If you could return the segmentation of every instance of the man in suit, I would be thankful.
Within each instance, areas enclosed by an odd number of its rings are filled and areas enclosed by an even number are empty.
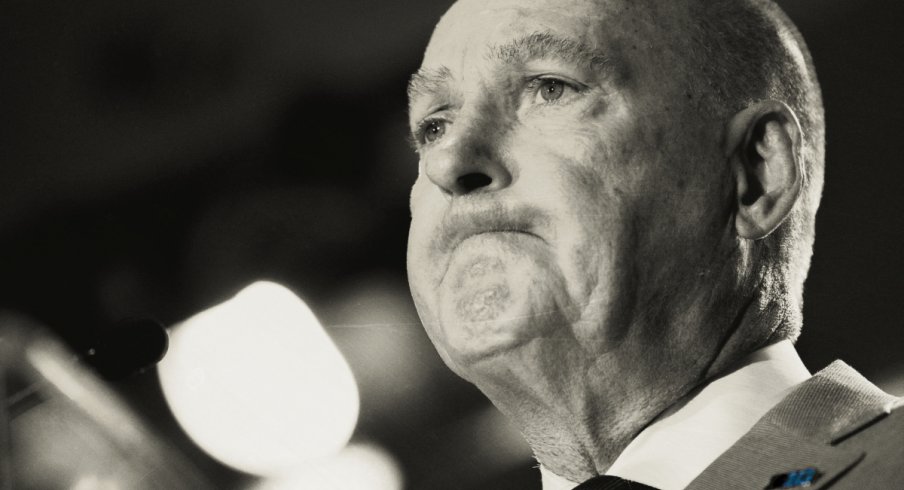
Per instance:
[[[451,369],[480,388],[522,431],[540,464],[545,489],[596,488],[688,488],[901,487],[904,419],[893,400],[841,363],[811,377],[791,345],[801,330],[802,287],[809,265],[823,178],[824,123],[821,95],[808,50],[792,22],[769,0],[460,0],[441,19],[409,87],[411,132],[421,160],[411,198],[412,218],[408,254],[410,285],[420,316],[439,353]]]

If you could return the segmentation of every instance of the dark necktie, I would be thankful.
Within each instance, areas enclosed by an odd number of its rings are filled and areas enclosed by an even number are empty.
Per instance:
[[[647,485],[623,479],[616,476],[605,475],[601,475],[586,481],[573,490],[657,490]]]

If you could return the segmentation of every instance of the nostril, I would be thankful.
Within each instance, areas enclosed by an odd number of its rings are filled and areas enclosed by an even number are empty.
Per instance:
[[[486,174],[480,173],[471,173],[458,177],[457,183],[461,190],[465,193],[471,192],[478,189],[489,186],[492,182],[492,178]]]

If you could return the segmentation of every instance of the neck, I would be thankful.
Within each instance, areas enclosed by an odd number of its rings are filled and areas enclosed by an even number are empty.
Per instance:
[[[604,473],[636,435],[661,412],[693,386],[653,376],[654,371],[637,370],[638,365],[658,367],[664,360],[645,352],[629,352],[619,349],[591,358],[585,356],[580,348],[569,349],[569,356],[547,354],[544,341],[540,339],[523,347],[518,354],[484,361],[480,367],[478,386],[521,431],[540,463],[551,472],[578,483]],[[613,377],[612,373],[632,372],[633,376]],[[561,354],[560,345],[552,353]]]
[[[606,352],[587,353],[580,345],[562,346],[562,339],[539,339],[524,345],[515,353],[484,360],[477,366],[476,384],[521,431],[540,463],[551,472],[575,482],[581,482],[606,472],[631,441],[660,414],[703,383],[729,370],[750,353],[769,344],[774,329],[763,326],[780,324],[777,318],[764,316],[754,300],[751,307],[739,307],[731,317],[722,319],[725,326],[723,340],[690,352],[667,339],[660,338],[658,342],[625,342]]]

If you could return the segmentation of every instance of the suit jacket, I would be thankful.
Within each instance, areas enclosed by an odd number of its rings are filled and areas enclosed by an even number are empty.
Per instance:
[[[904,489],[904,399],[898,399],[880,390],[843,362],[836,361],[801,385],[764,416],[753,428],[688,486],[688,490],[799,488],[804,486],[780,486],[787,476],[792,479],[805,475],[816,477],[807,490],[826,489]]]

